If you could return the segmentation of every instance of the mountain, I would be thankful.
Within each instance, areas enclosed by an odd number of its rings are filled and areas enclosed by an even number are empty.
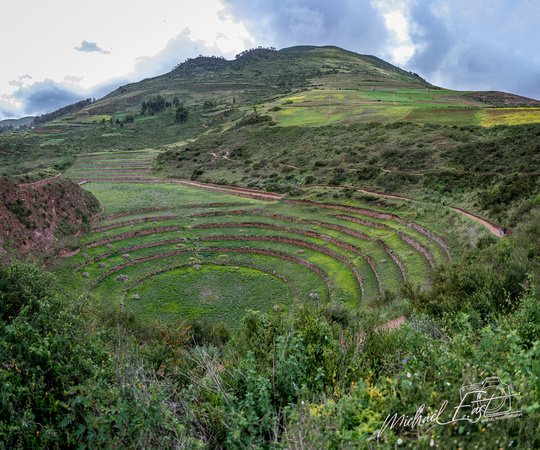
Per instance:
[[[29,125],[31,124],[34,118],[34,116],[29,116],[18,119],[8,119],[0,120],[0,130],[10,128],[8,127],[13,127],[13,129],[16,129],[22,126]]]
[[[467,202],[478,212],[488,212],[499,220],[505,209],[496,206],[534,197],[537,187],[538,148],[535,137],[540,119],[540,109],[532,107],[540,102],[500,92],[451,91],[431,84],[416,74],[405,71],[374,56],[362,55],[332,46],[298,46],[284,49],[258,48],[243,52],[230,62],[224,58],[199,56],[179,64],[167,74],[123,86],[98,100],[20,136],[0,136],[0,173],[15,174],[46,168],[64,171],[74,163],[77,155],[83,153],[154,149],[162,153],[154,162],[152,175],[157,177],[190,178],[212,183],[229,184],[288,192],[296,187],[317,184],[368,186],[374,190],[411,195],[440,197],[478,190]],[[523,128],[507,128],[518,124]]]

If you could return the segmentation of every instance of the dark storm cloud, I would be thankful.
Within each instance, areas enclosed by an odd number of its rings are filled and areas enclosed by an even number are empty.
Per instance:
[[[177,36],[169,41],[165,48],[157,54],[151,57],[142,57],[138,59],[134,71],[126,76],[107,80],[89,90],[78,87],[76,83],[80,81],[80,77],[67,76],[63,78],[67,83],[59,83],[49,80],[34,83],[28,86],[23,83],[23,78],[31,77],[25,76],[9,84],[19,87],[5,102],[0,97],[0,119],[21,117],[25,115],[38,115],[53,111],[86,98],[101,98],[121,86],[131,82],[136,82],[145,78],[163,74],[171,71],[173,67],[190,57],[195,57],[200,54],[207,55],[222,55],[219,49],[207,46],[203,41],[191,41],[189,29],[185,29]],[[20,103],[20,107],[13,107],[13,101]]]
[[[536,23],[540,13],[540,2],[507,0],[454,0],[450,2],[431,0],[414,1],[409,11],[410,35],[416,49],[414,56],[407,64],[407,68],[419,73],[429,81],[434,82],[445,87],[467,90],[501,90],[529,97],[540,99],[540,59],[537,55],[537,47],[540,40],[540,29]]]
[[[416,0],[387,1],[383,4],[405,5],[405,15],[409,22],[411,39],[415,49],[413,57],[402,66],[417,73],[429,81],[448,88],[468,90],[501,90],[540,99],[540,60],[537,49],[540,38],[540,27],[536,24],[540,14],[540,2],[536,0]],[[388,32],[376,1],[364,0],[223,0],[232,16],[244,23],[259,45],[282,47],[305,44],[318,45],[336,45],[359,53],[372,54],[390,60],[391,49]]]
[[[84,95],[58,84],[51,80],[43,80],[45,81],[35,83],[26,87],[21,87],[14,92],[13,98],[22,104],[18,114],[27,115],[37,115],[53,111],[67,105],[78,101],[84,98]]]
[[[278,0],[274,1],[262,0],[225,0],[224,3],[236,19],[242,21],[258,43],[279,48],[297,45],[336,45],[359,52],[374,54],[382,52],[386,43],[387,33],[383,17],[370,0],[336,0],[330,2],[326,0]]]
[[[90,53],[95,52],[103,54],[110,54],[110,52],[104,50],[99,47],[96,43],[83,40],[81,43],[82,44],[78,47],[74,47],[74,49],[80,52],[85,52]]]

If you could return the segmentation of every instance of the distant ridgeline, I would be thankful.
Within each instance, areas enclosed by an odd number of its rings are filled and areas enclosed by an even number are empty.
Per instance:
[[[249,57],[257,57],[266,58],[278,55],[278,50],[274,47],[265,47],[259,46],[259,47],[246,50],[235,55],[235,60],[246,56]],[[179,68],[184,64],[196,59],[199,64],[203,59],[207,65],[213,62],[228,61],[222,56],[208,56],[200,55],[196,58],[188,58],[182,63],[177,64],[173,69],[173,71]]]
[[[39,126],[57,119],[74,112],[78,111],[91,104],[95,102],[95,99],[86,98],[87,99],[68,105],[50,113],[48,113],[38,116],[33,119],[32,126]]]
[[[23,130],[39,126],[80,110],[90,105],[97,100],[88,98],[87,99],[68,105],[50,113],[43,114],[39,116],[34,117],[30,120],[14,120],[9,123],[11,121],[3,121],[9,124],[0,127],[0,134],[3,133],[19,130]]]

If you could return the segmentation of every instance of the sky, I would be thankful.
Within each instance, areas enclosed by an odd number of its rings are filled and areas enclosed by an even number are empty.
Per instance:
[[[122,85],[169,72],[175,66],[190,57],[214,55],[232,59],[243,50],[259,46],[282,48],[298,45],[334,45],[362,54],[375,55],[403,69],[417,73],[432,84],[456,90],[500,90],[540,100],[540,25],[540,0],[303,0],[155,0],[148,2],[97,0],[90,2],[78,0],[18,0],[2,10],[0,22],[0,119],[43,114],[86,98],[99,98]]]

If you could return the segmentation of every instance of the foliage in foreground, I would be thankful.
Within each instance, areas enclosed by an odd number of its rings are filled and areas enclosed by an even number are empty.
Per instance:
[[[534,245],[535,231],[527,228],[520,236],[503,240],[469,258],[439,270],[432,291],[422,294],[409,286],[400,293],[401,300],[415,307],[407,323],[393,332],[378,327],[378,310],[352,311],[340,305],[319,304],[299,305],[287,313],[249,311],[239,330],[231,335],[224,327],[214,328],[207,323],[167,328],[142,323],[127,312],[102,310],[89,314],[66,301],[54,287],[54,279],[33,266],[21,262],[0,269],[0,333],[1,375],[0,440],[5,447],[51,446],[60,441],[75,446],[252,448],[362,448],[371,446],[503,448],[510,447],[533,448],[539,446],[540,382],[540,309],[533,276],[538,255]],[[460,400],[460,388],[487,381],[516,396],[503,407],[516,415],[504,420],[471,422],[452,416]],[[423,423],[390,425],[395,414],[413,418],[420,409],[423,418],[437,413],[447,403],[436,424],[433,419]],[[479,276],[477,262],[485,267]],[[463,295],[459,287],[470,289]]]

